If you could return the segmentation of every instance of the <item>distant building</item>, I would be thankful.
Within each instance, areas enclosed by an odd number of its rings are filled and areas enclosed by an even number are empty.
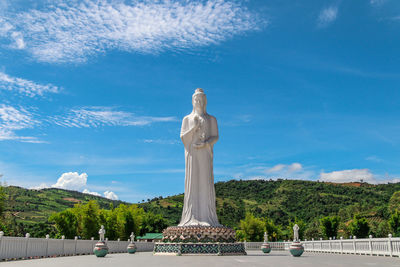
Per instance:
[[[162,233],[147,233],[143,236],[139,236],[135,239],[140,242],[160,242],[163,237]]]

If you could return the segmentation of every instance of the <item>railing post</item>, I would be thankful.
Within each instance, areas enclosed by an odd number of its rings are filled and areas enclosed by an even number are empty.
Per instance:
[[[374,255],[373,254],[372,249],[372,235],[369,235],[369,244],[370,256]]]
[[[67,255],[65,253],[65,236],[64,235],[61,237],[62,241],[62,254],[63,252],[62,256],[63,256]]]
[[[48,248],[49,250],[49,234],[48,234],[45,236],[46,240],[46,257],[49,257]]]
[[[356,251],[356,243],[355,239],[356,241],[356,236],[353,236],[353,244],[354,254],[356,255],[357,254]]]
[[[314,252],[314,238],[312,238],[312,249]]]
[[[319,241],[320,248],[320,252],[323,252],[322,247],[322,240],[324,239],[320,238],[320,243]]]
[[[2,245],[3,241],[1,240],[3,240],[4,232],[2,231],[0,231],[0,254],[2,250]],[[0,257],[0,260],[2,260],[2,257]]]
[[[339,240],[340,244],[340,251],[342,255],[343,253],[343,237],[340,237],[340,242]]]
[[[331,243],[332,237],[329,237],[329,242],[328,240],[329,244],[329,252],[332,253],[332,244]]]
[[[118,238],[117,241],[118,246],[116,247],[118,247],[118,251],[121,252],[122,252],[120,241],[120,238]]]
[[[95,246],[95,242],[92,241],[94,241],[94,237],[91,237],[92,243],[92,247],[91,254],[95,252],[93,252]]]
[[[392,242],[391,237],[392,239],[392,234],[389,234],[388,237],[388,244],[389,254],[391,258],[393,256],[392,247]]]
[[[74,237],[75,243],[75,251],[74,255],[77,255],[77,247],[78,237],[76,236]]]
[[[28,257],[28,245],[30,234],[28,233],[27,232],[25,237],[26,239],[25,255],[25,259],[29,258]]]

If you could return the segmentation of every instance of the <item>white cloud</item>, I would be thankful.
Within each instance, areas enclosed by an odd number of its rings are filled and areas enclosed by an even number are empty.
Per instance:
[[[322,9],[319,15],[317,22],[318,26],[321,27],[327,26],[336,20],[338,12],[338,7],[336,6],[332,6],[327,8]]]
[[[118,200],[118,197],[114,192],[110,191],[105,191],[104,193],[104,197],[108,199],[114,200]]]
[[[40,122],[34,119],[32,114],[28,111],[23,108],[18,109],[14,107],[5,105],[0,103],[0,141],[7,140],[14,140],[23,142],[36,143],[40,143],[44,142],[39,140],[35,137],[25,136],[20,136],[16,134],[16,131],[26,129],[32,128],[36,125],[40,124]]]
[[[87,189],[84,189],[82,192],[82,193],[87,194],[93,195],[96,196],[101,196],[101,194],[96,192],[92,192]]]
[[[353,169],[349,170],[335,171],[327,173],[322,172],[320,175],[320,181],[333,182],[343,183],[344,182],[353,182],[362,180],[365,182],[371,183],[375,183],[377,182],[374,176],[370,171],[369,169]]]
[[[376,156],[372,155],[372,156],[367,157],[366,160],[379,163],[379,162],[383,162],[384,161],[380,158]]]
[[[380,5],[384,3],[385,2],[387,1],[385,0],[370,0],[370,4],[373,5]]]
[[[299,163],[292,163],[292,164],[288,166],[288,170],[291,172],[296,172],[302,170],[302,165]]]
[[[52,187],[65,189],[72,190],[80,190],[84,187],[86,186],[87,180],[88,175],[86,173],[78,174],[78,172],[66,172],[68,173],[63,173],[58,179],[56,184],[52,185]]]
[[[178,140],[174,140],[158,139],[144,139],[143,141],[144,143],[155,144],[160,144],[173,145],[179,143]]]
[[[118,111],[108,107],[85,107],[87,108],[75,109],[71,110],[70,114],[65,117],[58,116],[53,118],[53,121],[57,124],[61,126],[68,127],[76,127],[80,128],[85,127],[114,126],[142,126],[151,124],[155,122],[168,122],[178,120],[174,117],[161,117],[141,116],[137,116],[133,113],[122,111]]]
[[[61,89],[51,84],[39,84],[32,81],[16,77],[12,77],[3,72],[0,71],[0,90],[6,90],[16,92],[26,95],[30,97],[33,97],[37,95],[42,96],[46,93],[58,93]]]
[[[41,183],[40,185],[31,187],[29,189],[38,190],[45,189],[43,188],[47,188],[51,187],[49,186],[45,183]]]
[[[23,35],[19,32],[12,32],[11,35],[12,38],[14,39],[16,48],[19,49],[24,49],[25,47],[25,43],[23,37]]]
[[[293,163],[289,165],[282,164],[278,164],[264,171],[267,173],[276,173],[281,172],[291,173],[301,171],[303,167],[302,166],[300,163]]]
[[[266,170],[267,173],[273,173],[278,172],[282,170],[287,166],[283,164],[278,164]]]
[[[212,44],[217,44],[236,35],[258,29],[260,24],[267,24],[239,2],[228,0],[187,1],[154,0],[132,1],[128,4],[122,1],[112,0],[88,0],[84,1],[70,1],[52,5],[40,10],[34,9],[21,13],[8,15],[0,26],[8,24],[8,38],[17,43],[17,47],[24,48],[40,61],[51,62],[85,62],[89,56],[115,49],[129,52],[148,53],[156,53],[166,50],[179,51]],[[10,36],[10,31],[21,33],[17,39]]]

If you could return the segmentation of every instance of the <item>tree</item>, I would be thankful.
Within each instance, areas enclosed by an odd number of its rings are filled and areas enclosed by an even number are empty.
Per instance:
[[[358,214],[356,214],[353,219],[351,223],[349,225],[350,231],[352,235],[360,238],[364,238],[368,236],[370,229],[370,228],[366,219]]]
[[[337,237],[338,229],[340,221],[340,218],[337,216],[328,216],[321,219],[320,218],[320,222],[322,233],[328,240],[331,237]]]
[[[263,239],[264,232],[265,226],[265,224],[262,219],[257,218],[252,215],[251,213],[247,213],[244,220],[241,220],[240,223],[241,230],[243,231],[246,241],[255,242],[264,240]]]
[[[142,208],[138,208],[136,205],[132,205],[128,206],[124,204],[120,204],[117,208],[114,209],[117,215],[118,229],[118,236],[123,240],[127,240],[130,236],[131,232],[134,232],[136,236],[139,234],[145,212]]]
[[[143,217],[142,227],[141,227],[140,231],[140,235],[144,235],[146,233],[160,233],[168,226],[167,221],[163,218],[161,214],[154,214],[150,212],[147,212]]]
[[[282,239],[282,235],[281,230],[279,226],[275,225],[272,219],[265,218],[265,230],[267,233],[270,241],[277,241]]]
[[[57,230],[60,236],[63,235],[68,239],[72,239],[77,235],[78,227],[78,221],[76,215],[69,209],[66,210],[58,213],[56,213],[52,214],[49,218],[49,222],[54,222]]]
[[[393,212],[388,222],[390,229],[395,237],[399,237],[400,235],[400,214],[398,210],[395,210],[394,214]]]
[[[92,200],[90,200],[86,205],[82,205],[81,216],[82,216],[81,221],[82,237],[85,239],[89,239],[92,237],[98,238],[98,232],[100,227],[99,220],[99,207],[96,201]]]
[[[375,237],[379,237],[383,238],[384,237],[388,237],[388,235],[390,232],[390,227],[387,221],[384,221],[379,224],[375,233]]]
[[[306,229],[304,232],[304,238],[311,240],[313,238],[318,238],[322,236],[320,222],[319,224],[319,220],[314,220],[314,221],[308,224]]]
[[[394,213],[396,210],[400,210],[400,191],[394,192],[390,199],[389,202],[388,208],[390,213]]]

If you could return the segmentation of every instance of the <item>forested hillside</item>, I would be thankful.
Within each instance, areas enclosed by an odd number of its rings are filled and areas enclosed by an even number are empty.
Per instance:
[[[318,234],[320,219],[327,216],[336,216],[340,217],[342,233],[356,214],[366,219],[372,230],[383,235],[388,231],[387,223],[393,211],[399,207],[400,199],[392,197],[395,192],[400,191],[400,183],[373,185],[365,183],[350,183],[342,184],[295,180],[279,180],[253,180],[220,182],[216,183],[217,211],[221,223],[237,229],[241,229],[241,220],[245,220],[246,214],[252,214],[256,218],[262,218],[280,227],[283,232],[283,236],[288,235],[289,226],[295,221],[303,224],[303,229],[307,229],[310,234]],[[45,233],[55,229],[47,220],[52,213],[59,212],[72,207],[77,203],[86,203],[90,200],[96,200],[101,208],[107,209],[118,206],[121,202],[72,191],[53,189],[31,190],[10,186],[5,188],[5,215],[18,234],[40,228]],[[165,218],[168,225],[176,225],[179,221],[182,212],[183,194],[173,196],[156,198],[144,203],[139,203],[138,207],[154,214],[160,214]],[[383,228],[378,231],[379,227]]]
[[[247,211],[258,217],[267,217],[273,220],[276,224],[287,225],[289,220],[297,217],[307,223],[324,216],[333,215],[340,215],[349,219],[353,216],[355,212],[359,212],[368,217],[380,219],[388,216],[387,205],[393,193],[400,190],[400,183],[375,185],[364,183],[351,183],[341,184],[294,180],[279,180],[275,181],[257,180],[250,180],[242,181],[233,180],[226,182],[216,182],[217,208],[217,213],[222,224],[232,227],[237,227],[241,219],[245,217]],[[145,209],[156,213],[160,213],[174,225],[178,222],[181,214],[183,198],[183,194],[177,196],[162,198],[156,198],[147,203],[141,204]]]

